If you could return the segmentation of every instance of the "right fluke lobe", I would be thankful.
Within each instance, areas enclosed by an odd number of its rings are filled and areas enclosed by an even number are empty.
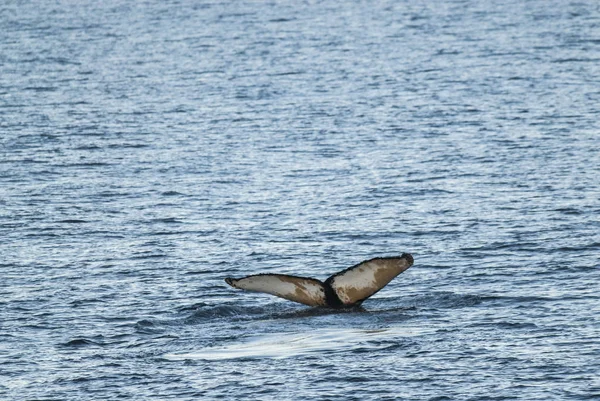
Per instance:
[[[334,274],[325,281],[325,286],[329,285],[338,297],[343,306],[356,306],[361,304],[365,300],[383,288],[394,278],[412,266],[414,262],[412,255],[405,253],[398,257],[380,257],[367,260],[338,273]]]

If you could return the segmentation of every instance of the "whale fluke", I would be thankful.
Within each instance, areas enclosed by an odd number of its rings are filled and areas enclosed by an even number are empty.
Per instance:
[[[365,300],[380,290],[395,277],[413,265],[414,259],[410,254],[406,253],[396,257],[378,257],[363,262],[330,276],[324,283],[318,279],[279,274],[263,274],[253,275],[238,279],[226,278],[225,282],[235,288],[251,291],[266,293],[310,306],[322,306],[339,308],[359,306]]]

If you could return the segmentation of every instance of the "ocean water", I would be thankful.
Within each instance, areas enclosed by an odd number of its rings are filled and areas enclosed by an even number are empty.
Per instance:
[[[211,400],[600,400],[600,5],[597,1],[303,1],[46,1],[7,0],[0,3],[0,400]],[[283,273],[322,278],[371,257],[411,252],[416,264],[363,304],[363,310],[339,311],[313,309],[266,295],[233,290],[222,279],[260,273]]]

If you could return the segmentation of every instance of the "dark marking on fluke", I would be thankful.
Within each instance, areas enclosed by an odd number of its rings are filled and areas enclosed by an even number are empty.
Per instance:
[[[271,294],[292,301],[311,306],[321,306],[333,308],[347,308],[360,306],[362,302],[380,290],[398,275],[412,266],[414,262],[412,255],[405,253],[400,256],[388,257],[378,257],[370,259],[332,275],[324,283],[317,279],[281,274],[258,274],[237,279],[226,277],[225,282],[232,287],[245,290]]]

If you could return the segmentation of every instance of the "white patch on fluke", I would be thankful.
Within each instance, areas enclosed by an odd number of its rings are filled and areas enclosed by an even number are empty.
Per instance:
[[[348,307],[359,305],[366,299],[380,290],[395,277],[413,265],[413,258],[409,253],[398,257],[375,258],[362,262],[357,265],[335,274],[328,278],[324,283],[316,279],[278,274],[262,274],[249,276],[239,279],[225,278],[226,282],[233,287],[250,291],[268,293],[289,300],[311,306]]]

